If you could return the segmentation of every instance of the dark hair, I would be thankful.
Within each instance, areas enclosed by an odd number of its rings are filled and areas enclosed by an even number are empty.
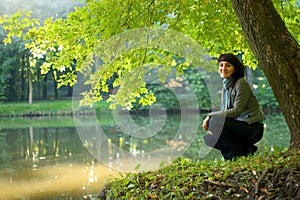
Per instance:
[[[231,53],[227,53],[225,54],[221,54],[218,59],[218,63],[223,62],[221,61],[226,61],[233,65],[235,69],[235,71],[232,75],[233,80],[234,78],[234,82],[235,82],[240,78],[244,77],[245,73],[245,67],[238,57]]]

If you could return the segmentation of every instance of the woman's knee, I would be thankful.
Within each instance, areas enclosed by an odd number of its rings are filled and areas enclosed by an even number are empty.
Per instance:
[[[217,125],[221,124],[219,125],[224,125],[225,119],[225,117],[219,116],[212,116],[209,121],[209,125],[212,126]]]
[[[220,138],[219,137],[224,128],[225,118],[221,117],[211,117],[209,121],[209,127],[208,127],[210,132],[212,132],[216,138]]]
[[[264,130],[263,126],[259,128],[254,132],[254,133],[251,138],[251,142],[254,144],[258,142],[262,139]]]
[[[209,146],[210,147],[214,147],[217,142],[213,135],[209,134],[205,134],[207,135],[204,135],[204,140],[205,144]]]

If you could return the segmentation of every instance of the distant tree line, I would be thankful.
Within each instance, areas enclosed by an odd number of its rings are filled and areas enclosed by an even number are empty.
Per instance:
[[[51,69],[50,68],[50,73],[42,74],[39,68],[35,69],[30,68],[30,56],[31,52],[24,47],[25,42],[21,39],[16,37],[11,43],[4,45],[3,41],[7,34],[1,27],[0,30],[0,95],[0,101],[7,101],[28,100],[29,98],[38,99],[57,99],[63,97],[70,97],[72,94],[72,88],[68,86],[57,87],[57,72]],[[0,16],[13,14],[19,10],[32,11],[32,16],[44,21],[45,19],[50,17],[55,18],[64,18],[72,11],[74,6],[82,6],[83,3],[70,0],[61,1],[57,0],[52,1],[46,0],[47,1],[9,0],[0,0],[1,7],[0,8]]]

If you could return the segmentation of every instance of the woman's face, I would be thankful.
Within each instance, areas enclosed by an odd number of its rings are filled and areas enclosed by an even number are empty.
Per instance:
[[[224,78],[230,78],[235,71],[235,70],[234,66],[230,63],[226,61],[221,61],[219,64],[219,72],[221,77]]]

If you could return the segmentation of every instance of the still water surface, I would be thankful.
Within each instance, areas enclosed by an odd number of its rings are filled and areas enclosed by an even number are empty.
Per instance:
[[[102,185],[111,177],[118,177],[120,172],[100,162],[87,150],[85,142],[81,140],[71,118],[63,119],[51,118],[47,119],[36,118],[32,119],[0,119],[0,147],[1,151],[0,158],[0,199],[96,199]],[[151,147],[159,148],[172,138],[174,133],[174,128],[180,117],[174,116],[169,118],[163,134],[153,136],[155,139],[147,139],[143,138],[138,142],[130,136],[122,134],[119,129],[113,122],[101,125],[107,132],[107,143],[114,143],[117,145],[122,145],[125,150],[132,153],[136,153],[138,149],[142,149],[146,151]],[[289,144],[289,135],[287,127],[281,115],[277,114],[268,116],[266,123],[265,134],[263,140],[259,142],[260,149],[273,149],[274,147],[287,148]],[[184,155],[195,160],[199,158],[199,150],[203,144],[202,137],[204,133],[200,128],[194,140]],[[139,116],[135,122],[142,124],[150,120],[145,116]],[[212,157],[221,158],[218,154],[208,156]],[[148,145],[152,143],[156,145]],[[109,152],[114,154],[117,152]]]
[[[119,175],[116,171],[112,170],[98,162],[87,151],[80,140],[74,127],[56,127],[58,128],[49,127],[37,128],[29,127],[27,128],[3,128],[0,132],[1,151],[0,178],[0,195],[1,199],[79,199],[92,194],[96,196],[102,184],[110,177]]]

